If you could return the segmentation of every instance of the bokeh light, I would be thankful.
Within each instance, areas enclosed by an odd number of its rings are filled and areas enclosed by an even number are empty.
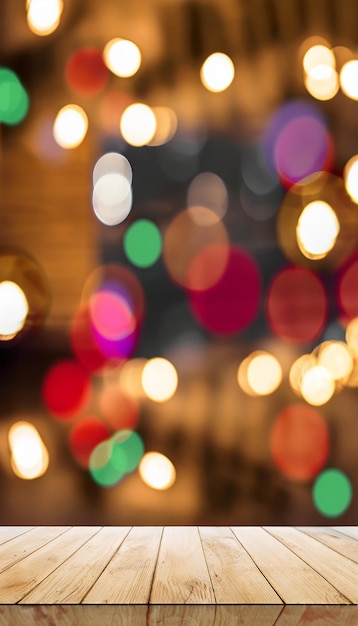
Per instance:
[[[318,361],[329,373],[333,379],[332,380],[345,382],[352,372],[354,363],[353,360],[353,356],[347,344],[342,341],[336,341],[332,340],[330,341],[326,341],[319,345],[317,357]]]
[[[75,459],[79,465],[88,469],[89,459],[94,448],[100,443],[106,440],[110,437],[110,432],[106,426],[97,418],[93,417],[86,417],[77,422],[71,429],[69,436],[69,442],[71,451]]]
[[[92,197],[92,204],[94,212],[99,221],[108,226],[114,226],[120,224],[126,219],[130,212],[132,207],[132,193],[131,186],[127,178],[119,172],[110,172],[101,176],[97,181],[94,186]]]
[[[335,391],[335,382],[331,374],[323,365],[317,364],[303,372],[301,380],[300,391],[301,395],[305,401],[314,406],[321,406],[327,403],[332,397]]]
[[[140,219],[131,224],[125,233],[123,243],[125,253],[128,259],[135,265],[139,267],[147,267],[151,266],[157,261],[160,256],[162,248],[162,239],[161,234],[157,226],[152,221],[145,219]]]
[[[307,371],[317,364],[317,359],[315,355],[311,354],[303,354],[294,361],[291,366],[289,372],[289,381],[290,385],[293,390],[297,395],[301,396],[301,388],[302,378]]]
[[[139,434],[134,431],[128,430],[119,430],[111,438],[101,442],[93,450],[89,459],[89,470],[93,480],[103,487],[109,487],[115,485],[129,473],[136,469],[144,453],[144,444]]]
[[[197,221],[199,225],[205,226],[209,219],[221,219],[226,215],[228,204],[228,193],[227,188],[223,180],[217,175],[211,172],[204,172],[197,175],[190,183],[187,194],[187,202],[188,210],[194,221]],[[198,211],[199,207],[203,207],[210,209],[210,213],[207,211]]]
[[[355,318],[351,319],[347,325],[345,333],[346,341],[350,350],[353,352],[354,357],[358,357],[358,317],[353,317]]]
[[[12,339],[18,333],[19,333],[25,325],[27,316],[29,311],[29,304],[23,291],[15,282],[9,281],[2,281],[0,284],[0,341]]]
[[[142,383],[142,375],[144,367],[149,359],[136,357],[129,360],[122,365],[119,375],[119,386],[122,392],[135,399],[145,398],[146,396]]]
[[[358,100],[358,60],[354,59],[345,63],[341,69],[340,74],[340,85],[343,93],[350,98],[354,100]]]
[[[165,490],[171,487],[174,483],[176,479],[176,471],[172,462],[164,455],[158,452],[146,452],[142,458],[139,465],[139,473],[144,483],[154,489],[161,490]]]
[[[29,95],[16,74],[8,68],[4,67],[0,67],[0,122],[9,125],[17,125],[26,117],[29,107]]]
[[[270,450],[275,466],[289,479],[300,481],[310,481],[323,467],[327,461],[330,445],[328,429],[325,422],[319,412],[314,408],[301,404],[295,404],[287,407],[275,418],[270,435]]]
[[[119,379],[118,381],[105,384],[101,390],[98,399],[101,416],[106,425],[114,430],[131,429],[133,430],[137,425],[139,414],[139,404],[137,398],[125,392],[120,384]]]
[[[102,155],[96,162],[93,169],[93,185],[95,186],[98,181],[102,176],[113,173],[122,175],[128,182],[130,186],[132,183],[132,168],[130,163],[124,155],[116,152],[109,152]]]
[[[140,50],[136,44],[129,40],[118,38],[116,38],[109,41],[104,48],[103,55],[105,63],[111,72],[120,77],[129,77],[134,75],[140,67],[141,63],[141,54]]]
[[[310,47],[306,52],[303,59],[303,68],[308,75],[314,68],[318,66],[325,65],[334,69],[336,64],[334,52],[326,46],[322,44],[317,44]]]
[[[279,386],[282,380],[282,369],[280,364],[275,356],[267,352],[261,350],[257,350],[252,353],[245,359],[241,363],[238,370],[238,383],[244,391],[254,396],[265,396],[273,393]]]
[[[343,174],[344,182],[346,190],[353,202],[358,203],[358,155],[353,155],[347,162],[344,168]]]
[[[107,288],[103,288],[94,292],[91,296],[89,302],[89,308],[92,323],[97,332],[105,338],[111,340],[116,340],[121,339],[134,332],[136,325],[136,321],[125,296],[113,289]]]
[[[151,108],[147,105],[142,103],[135,103],[128,106],[121,115],[120,122],[120,130],[125,141],[132,146],[140,147],[150,143],[155,134],[157,124],[155,115]]]
[[[332,67],[326,64],[320,64],[313,67],[305,77],[305,86],[308,92],[315,98],[322,101],[326,101],[331,99],[339,92],[339,79],[338,74],[334,67]]]
[[[203,85],[211,92],[221,92],[227,89],[233,81],[235,73],[234,64],[228,55],[220,52],[217,52],[210,55],[204,62],[200,71],[200,77]]]
[[[304,268],[294,267],[287,267],[276,274],[271,282],[267,295],[266,307],[268,320],[272,332],[282,340],[292,344],[303,344],[312,342],[321,335],[327,322],[328,308],[328,298],[323,284],[319,276],[313,272]]]
[[[300,249],[307,258],[316,259],[324,258],[334,246],[340,230],[339,222],[335,212],[328,203],[321,201],[313,201],[306,205],[299,218],[296,229],[297,241]]]
[[[68,59],[65,68],[65,79],[69,87],[77,94],[84,96],[93,96],[98,94],[106,86],[108,78],[108,70],[104,62],[102,52],[93,47],[84,47],[72,53]]]
[[[49,35],[56,30],[60,23],[60,20],[63,8],[63,0],[29,0],[27,7],[27,22],[30,29],[34,34],[41,36],[45,36]]]
[[[56,117],[53,128],[54,137],[59,146],[65,149],[73,149],[80,145],[84,139],[86,135],[88,127],[88,117],[84,110],[79,106],[75,104],[70,104],[61,108]]]
[[[312,495],[314,504],[319,512],[323,515],[330,518],[339,516],[346,512],[352,500],[353,493],[351,481],[345,473],[339,469],[333,468],[328,468],[319,474],[314,483]]]
[[[69,359],[64,359],[51,366],[45,375],[42,386],[42,395],[44,403],[48,411],[55,417],[61,420],[70,420],[83,411],[88,404],[91,396],[91,381],[87,373],[83,370],[81,366],[74,361]]]
[[[345,319],[348,321],[353,318],[358,316],[358,293],[357,289],[358,273],[358,253],[354,253],[347,260],[339,269],[336,276],[337,287],[336,289],[337,301],[340,311]]]
[[[178,383],[178,376],[175,367],[171,362],[164,358],[157,357],[148,360],[146,364],[144,365],[141,378],[143,390],[148,398],[156,402],[163,402],[172,398],[176,391]]]
[[[237,246],[230,246],[229,255],[224,273],[214,285],[206,290],[196,291],[192,290],[188,292],[189,305],[194,316],[203,327],[214,333],[221,335],[230,335],[235,334],[251,325],[258,315],[261,295],[261,276],[257,263],[249,253]]]
[[[13,424],[10,429],[8,434],[8,438],[11,455],[11,465],[14,472],[20,478],[29,480],[37,478],[43,475],[47,470],[49,463],[49,455],[46,447],[34,425],[25,421],[20,421]]]
[[[174,110],[166,106],[153,106],[152,109],[156,119],[156,129],[153,138],[150,140],[149,145],[154,146],[159,146],[168,143],[174,136],[177,130],[178,124],[178,119]]]

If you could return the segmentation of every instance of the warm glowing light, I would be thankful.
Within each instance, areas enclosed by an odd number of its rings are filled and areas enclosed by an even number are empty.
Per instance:
[[[349,159],[344,168],[343,177],[346,190],[349,195],[353,201],[358,204],[358,155],[355,155]]]
[[[174,394],[176,390],[178,382],[178,376],[174,365],[166,359],[157,357],[149,360],[143,368],[142,377],[142,385],[145,393],[150,399],[158,402],[162,402],[170,399]]]
[[[216,92],[221,92],[228,88],[234,79],[235,69],[232,60],[225,54],[218,52],[212,54],[206,59],[201,68],[200,73],[201,80],[203,84],[209,91]]]
[[[324,45],[320,44],[312,46],[308,49],[304,56],[303,61],[303,66],[306,73],[309,74],[315,67],[323,65],[335,68],[335,58],[334,54],[331,49]]]
[[[151,141],[149,145],[156,146],[162,145],[169,142],[175,134],[177,129],[178,124],[178,120],[175,112],[171,108],[163,106],[157,106],[152,108],[154,114],[156,118],[156,130],[154,135]]]
[[[141,63],[141,53],[137,45],[131,41],[125,39],[117,38],[108,42],[103,51],[104,60],[109,70],[113,72],[116,76],[123,77],[129,77],[134,75],[140,67]]]
[[[187,195],[187,200],[188,210],[192,218],[200,225],[205,225],[212,222],[207,219],[213,216],[215,221],[223,218],[226,213],[228,204],[228,193],[227,188],[223,180],[217,175],[211,172],[204,172],[197,175],[190,184]]]
[[[54,123],[53,132],[55,140],[62,148],[71,149],[76,147],[81,144],[87,132],[88,126],[88,118],[84,110],[80,106],[73,104],[62,107],[57,115]]]
[[[323,258],[333,249],[340,231],[340,225],[336,214],[332,208],[328,203],[321,201],[313,201],[306,206],[299,217],[296,229],[296,236],[298,245],[301,251],[307,258],[314,259],[319,259]]]
[[[123,137],[128,144],[135,146],[142,146],[148,144],[153,138],[155,134],[157,124],[155,114],[149,106],[141,103],[134,103],[126,108],[123,113],[120,120],[120,129]]]
[[[340,82],[341,88],[344,94],[350,98],[354,100],[358,100],[358,60],[351,60],[346,63],[342,66],[340,73]]]
[[[346,330],[346,340],[349,347],[352,351],[355,356],[358,357],[358,317],[354,317],[348,324]]]
[[[310,369],[315,365],[317,365],[317,360],[315,356],[311,354],[304,354],[297,358],[294,362],[291,367],[289,373],[289,382],[292,389],[299,395],[301,395],[300,388],[301,390],[301,383],[304,373]]]
[[[94,186],[103,175],[114,173],[121,174],[128,182],[130,186],[132,182],[132,168],[127,158],[121,154],[116,152],[109,152],[102,155],[97,161],[93,169],[93,184]]]
[[[319,349],[318,358],[319,363],[329,372],[333,379],[337,381],[346,379],[351,373],[353,369],[353,358],[348,347],[344,342],[334,341],[323,342]]]
[[[29,310],[28,301],[22,289],[15,283],[11,281],[2,281],[0,284],[0,340],[6,340],[12,338],[24,327]]]
[[[167,457],[160,453],[156,452],[147,452],[142,458],[138,467],[140,476],[145,483],[154,489],[161,490],[167,489],[174,484],[176,477],[176,473],[174,465]]]
[[[335,389],[335,383],[330,373],[326,368],[321,365],[316,365],[305,372],[302,376],[300,390],[302,397],[310,404],[314,406],[320,406],[328,402],[333,396]]]
[[[24,421],[13,424],[8,433],[8,440],[12,456],[11,460],[12,468],[15,474],[21,478],[26,479],[33,479],[42,475],[46,472],[49,462],[49,457],[48,452],[36,428],[31,424]]]
[[[92,204],[95,215],[101,222],[109,226],[116,225],[124,221],[130,212],[132,207],[132,193],[131,186],[127,178],[119,172],[112,171],[101,176],[97,181],[94,187],[92,197]]]
[[[264,396],[273,393],[279,386],[282,380],[282,371],[281,366],[275,356],[263,351],[255,351],[246,358],[240,365],[238,372],[238,383],[243,390],[250,395]]]
[[[61,14],[63,9],[63,4],[62,0],[30,0],[27,5],[27,22],[30,29],[34,34],[41,36],[45,36],[50,34],[55,31],[58,26],[59,26]]]
[[[305,86],[308,92],[315,98],[322,101],[330,100],[336,95],[339,89],[339,81],[337,72],[333,67],[324,64],[314,66],[305,77]]]
[[[133,358],[124,363],[121,368],[119,375],[119,387],[123,393],[125,393],[134,398],[138,398],[145,397],[144,390],[142,384],[142,378],[143,370],[148,360],[144,358]]]

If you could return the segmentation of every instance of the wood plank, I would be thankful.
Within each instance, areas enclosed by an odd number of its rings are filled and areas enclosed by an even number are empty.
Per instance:
[[[164,528],[150,599],[150,603],[157,604],[215,604],[215,597],[207,567],[197,527],[173,527]]]
[[[300,527],[297,529],[308,535],[325,545],[331,548],[340,554],[348,558],[357,563],[358,563],[358,542],[351,538],[329,527]]]
[[[0,606],[0,626],[112,626],[116,625],[135,626],[150,626],[147,622],[146,618],[148,607],[144,605],[121,605],[123,606],[97,605],[92,606],[86,605],[26,605],[4,606]]]
[[[277,620],[283,608],[283,605],[259,605],[254,604],[250,605],[216,605],[215,626],[276,626]]]
[[[248,603],[267,604],[282,604],[282,600],[276,593],[246,551],[234,536],[229,527],[200,527],[199,532],[215,595],[217,604],[244,604]]]
[[[19,601],[47,576],[69,557],[92,536],[99,531],[99,527],[73,527],[45,545],[10,567],[0,574],[0,603],[6,603],[11,604]]]
[[[268,527],[268,532],[275,537],[301,558],[318,573],[329,581],[345,598],[354,603],[358,603],[358,564],[346,558],[312,538],[304,534],[295,528],[287,527]],[[328,597],[326,603],[332,603]],[[346,599],[343,603],[347,603]]]
[[[335,530],[336,530],[341,533],[347,535],[352,538],[358,540],[358,527],[356,526],[352,527],[352,526],[340,526],[336,527],[331,527]]]
[[[30,531],[35,527],[31,526],[17,526],[19,527],[11,526],[0,526],[0,544],[1,544],[14,538],[15,537]]]
[[[33,590],[22,599],[20,603],[33,604],[78,604],[88,592],[100,575],[130,530],[130,527],[104,527],[92,537]]]
[[[233,532],[248,552],[259,568],[285,603],[302,604],[340,604],[348,602],[346,597],[340,594],[334,587],[278,540],[262,528],[256,527],[232,527]]]
[[[89,603],[148,604],[150,591],[162,533],[162,527],[134,527],[130,532],[101,575],[93,586],[83,599],[83,603]]]
[[[20,535],[12,540],[0,546],[0,573],[48,543],[57,537],[68,531],[71,527],[61,527],[41,527],[35,528],[27,533]]]
[[[299,606],[285,605],[285,606],[276,623],[275,626],[357,626],[358,620],[358,607],[353,605],[339,606],[330,605],[324,606]]]

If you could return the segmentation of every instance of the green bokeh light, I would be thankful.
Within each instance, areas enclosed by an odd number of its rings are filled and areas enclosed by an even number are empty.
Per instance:
[[[127,474],[136,469],[144,453],[144,444],[139,434],[130,430],[122,430],[117,432],[109,439],[98,444],[92,452],[89,461],[89,471],[94,481],[102,487],[109,487],[116,484]]]
[[[139,267],[148,267],[154,264],[158,259],[161,253],[162,247],[162,236],[157,226],[152,222],[146,219],[140,219],[133,223],[128,229],[125,234],[123,243],[126,256],[133,264]]]
[[[320,473],[313,486],[313,499],[316,507],[320,513],[328,517],[335,517],[344,513],[350,505],[352,498],[352,488],[350,480],[341,470],[330,468]]]
[[[28,94],[15,73],[11,70],[4,67],[0,67],[0,122],[9,125],[15,125],[21,122],[26,117],[29,107],[29,99]]]

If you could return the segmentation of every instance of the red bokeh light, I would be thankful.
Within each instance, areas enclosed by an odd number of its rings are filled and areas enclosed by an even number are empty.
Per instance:
[[[70,431],[69,440],[71,451],[74,457],[79,464],[87,469],[90,456],[94,448],[103,441],[109,438],[111,433],[105,425],[98,419],[94,417],[86,417],[74,425]]]
[[[102,52],[94,48],[87,47],[79,50],[73,53],[68,60],[65,69],[65,78],[68,85],[75,93],[84,96],[93,96],[97,94],[106,86],[109,74],[108,70],[104,62]]]
[[[58,362],[49,369],[44,379],[42,389],[43,400],[49,412],[59,419],[66,420],[70,420],[80,413],[87,405],[90,399],[91,391],[91,382],[87,373],[83,370],[81,366],[74,361],[68,359]]]
[[[343,265],[338,275],[338,282],[337,297],[340,310],[343,314],[343,318],[348,321],[358,316],[358,291],[357,287],[358,283],[358,254],[354,254]]]

